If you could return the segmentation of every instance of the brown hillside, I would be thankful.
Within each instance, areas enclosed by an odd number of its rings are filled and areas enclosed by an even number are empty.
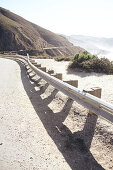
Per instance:
[[[75,47],[67,40],[63,37],[56,34],[41,27],[34,24],[15,14],[11,12],[10,11],[0,7],[0,51],[9,51],[28,50],[38,50],[42,49],[46,47],[66,47],[66,51],[65,49],[63,54],[63,51],[62,54],[72,55],[73,54],[79,50],[81,49],[79,48]]]

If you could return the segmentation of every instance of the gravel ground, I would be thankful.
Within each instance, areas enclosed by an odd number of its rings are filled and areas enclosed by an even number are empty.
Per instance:
[[[62,73],[63,75],[63,80],[78,80],[78,88],[81,90],[86,89],[84,88],[98,87],[102,88],[102,94],[101,98],[104,100],[113,104],[113,87],[112,89],[113,83],[113,75],[109,75],[96,73],[92,72],[94,73],[79,72],[72,70],[68,70],[69,61],[66,61],[58,62],[52,59],[37,59],[39,60],[35,60],[43,66],[47,67],[48,71],[49,69],[53,69],[55,72],[56,73]]]
[[[64,95],[42,80],[31,71],[27,65],[26,69],[22,62],[5,59],[0,59],[0,68],[1,76],[0,87],[0,170],[47,170],[67,170],[71,169],[76,170],[102,170],[104,169],[109,170],[113,169],[113,125],[100,118],[95,115],[87,115],[87,110],[82,106],[74,102]],[[63,72],[65,76],[64,79],[74,78],[72,73],[68,72],[68,77],[66,74],[64,63],[58,63],[56,61],[54,66],[51,60],[41,60],[45,66],[48,62],[48,69],[52,66],[55,71],[57,64],[59,65],[58,70]],[[108,92],[106,97],[107,101],[112,102],[113,93]],[[76,76],[83,82],[79,86],[81,89],[85,87],[81,86],[87,77],[82,77],[77,74]],[[100,76],[93,75],[93,81],[95,76],[99,81]],[[103,100],[105,94],[106,88],[103,92]],[[64,71],[60,70],[60,64]],[[111,86],[108,82],[107,86],[110,88]],[[88,80],[91,76],[87,76]],[[107,75],[102,75],[103,77]]]

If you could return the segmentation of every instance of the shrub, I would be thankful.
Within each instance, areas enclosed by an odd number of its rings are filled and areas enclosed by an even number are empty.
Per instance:
[[[107,73],[108,74],[113,73],[113,66],[112,62],[111,62],[106,58],[99,58],[101,59],[98,58],[96,59],[94,59],[92,65],[93,68],[95,72],[100,72]]]
[[[79,68],[86,71],[91,71],[105,73],[109,74],[113,73],[113,62],[111,62],[106,58],[100,58],[100,60],[97,56],[89,54],[87,51],[85,51],[81,54],[77,54],[74,56],[74,60],[73,61],[69,66],[71,68]]]
[[[70,61],[72,59],[70,57],[61,56],[53,58],[57,61]]]

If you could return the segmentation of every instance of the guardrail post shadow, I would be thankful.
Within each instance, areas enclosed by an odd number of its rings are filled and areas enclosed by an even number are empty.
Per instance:
[[[70,98],[68,98],[65,104],[60,113],[59,115],[58,113],[59,122],[61,122],[61,126],[62,126],[62,122],[64,122],[69,113],[70,110],[74,101]]]
[[[88,149],[89,147],[90,149],[91,143],[93,138],[96,125],[98,117],[96,114],[89,110],[88,109],[88,114],[86,120],[83,130],[83,135],[84,141]],[[93,95],[99,98],[101,98],[101,91],[102,89],[98,87],[93,88],[84,90],[82,90]]]
[[[65,130],[68,134],[68,135],[72,136],[72,135],[68,129],[65,125],[62,125],[62,121],[63,123],[64,121],[68,115],[74,101],[69,97],[67,97],[67,100],[61,112],[60,111],[60,115],[58,114],[59,121],[57,122],[61,122],[58,126],[58,127],[62,132],[62,129],[66,129]],[[65,81],[62,81],[69,84],[77,88],[78,88],[78,80],[69,80]]]
[[[26,71],[30,70],[30,66],[29,68],[28,65],[25,65]]]
[[[40,94],[39,92],[40,95],[44,93],[49,86],[49,84],[47,82],[45,85],[40,87]]]
[[[32,81],[35,76],[36,76],[35,72],[34,74],[30,76],[29,74],[29,76]]]
[[[26,70],[28,76],[29,75],[33,72],[31,69],[32,68],[27,68],[26,66]]]
[[[32,80],[32,78],[37,74],[34,72],[33,71],[29,66],[26,66],[26,72],[30,79]],[[35,74],[32,74],[33,73]],[[30,75],[31,74],[33,75]]]

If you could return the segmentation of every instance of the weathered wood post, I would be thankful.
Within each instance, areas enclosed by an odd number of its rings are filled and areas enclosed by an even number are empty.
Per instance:
[[[84,89],[83,91],[95,96],[99,98],[101,98],[101,93],[102,89],[98,87],[92,87],[94,88]],[[90,109],[88,112],[89,114],[93,114],[94,112],[93,113]]]
[[[78,88],[78,80],[69,80],[67,81],[63,81],[73,86]]]
[[[30,62],[33,64],[37,64],[37,61],[36,63],[34,59],[30,59]]]
[[[29,58],[30,62],[35,62],[35,59]]]
[[[54,74],[54,70],[48,70],[48,72],[46,73],[50,74]]]
[[[46,67],[39,67],[39,69],[45,72],[46,72]]]
[[[51,75],[53,76],[61,80],[62,80],[62,74],[60,73],[56,73],[55,75]]]
[[[41,67],[41,64],[36,64],[38,63],[34,64],[34,66],[38,67],[37,68]]]

